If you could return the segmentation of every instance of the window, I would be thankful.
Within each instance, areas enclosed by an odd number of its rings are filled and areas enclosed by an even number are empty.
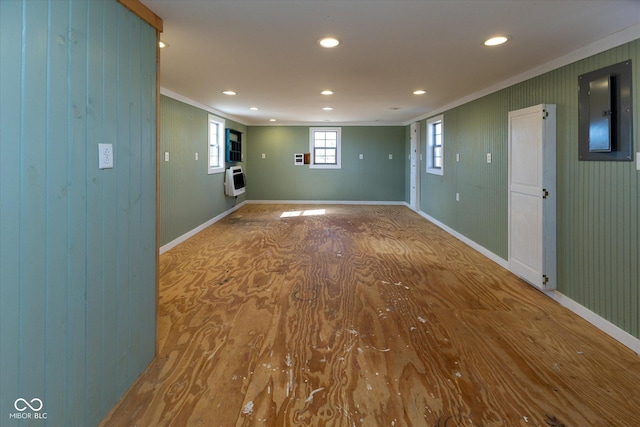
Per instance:
[[[443,116],[441,115],[427,120],[427,173],[439,175],[443,175],[444,163],[444,149],[443,126]]]
[[[209,114],[208,119],[209,123],[208,140],[208,173],[211,174],[224,172],[225,166],[224,162],[225,156],[225,121]]]
[[[341,128],[310,128],[310,143],[311,161],[310,168],[341,169]]]

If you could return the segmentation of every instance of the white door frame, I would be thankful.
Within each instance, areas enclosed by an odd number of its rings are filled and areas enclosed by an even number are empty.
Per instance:
[[[420,209],[420,169],[421,171],[420,162],[420,122],[415,122],[410,124],[410,154],[409,158],[410,162],[410,208],[418,212]]]
[[[508,148],[509,152],[508,193],[508,249],[509,269],[514,273],[541,290],[554,290],[557,285],[556,248],[556,126],[555,122],[556,106],[545,104],[509,112],[509,135]]]

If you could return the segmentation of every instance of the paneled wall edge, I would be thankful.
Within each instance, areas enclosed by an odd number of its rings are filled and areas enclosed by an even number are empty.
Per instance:
[[[239,204],[228,210],[216,216],[210,220],[182,235],[170,242],[160,247],[159,252],[160,255],[164,253],[187,240],[206,228],[215,223],[234,212],[247,203],[247,201],[244,201]]]

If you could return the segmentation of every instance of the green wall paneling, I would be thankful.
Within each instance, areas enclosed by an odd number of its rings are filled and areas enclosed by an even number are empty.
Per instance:
[[[155,308],[156,128],[156,31],[115,1],[111,0],[98,2],[56,1],[0,1],[0,194],[0,424],[4,426],[23,425],[97,425],[155,355]],[[17,398],[42,400],[48,420],[18,420],[9,417]],[[98,142],[114,144],[114,169],[97,170]]]
[[[252,126],[248,128],[247,161],[249,167],[247,175],[247,192],[249,200],[303,200],[366,201],[405,201],[405,128],[401,126],[346,126],[342,127],[342,169],[336,170],[310,169],[308,165],[294,166],[294,153],[309,153],[309,126]],[[363,154],[364,158],[360,161],[359,154]],[[394,159],[388,158],[391,153]]]
[[[405,175],[405,189],[404,191],[405,195],[404,202],[409,205],[411,196],[410,193],[411,189],[410,185],[411,173],[411,163],[410,159],[411,151],[411,145],[410,136],[411,138],[410,129],[410,125],[406,125],[404,129],[404,143]]]
[[[635,168],[635,162],[578,162],[577,128],[578,122],[577,80],[579,75],[629,59],[633,62],[633,103],[637,110],[640,99],[640,40],[632,42],[568,65],[444,112],[445,128],[445,176],[439,177],[422,172],[422,210],[457,231],[504,259],[508,257],[507,238],[507,118],[510,111],[542,103],[557,104],[557,175],[558,291],[635,336],[640,338],[640,277],[638,269],[640,262],[640,201],[640,174]],[[640,151],[638,140],[638,114],[634,118],[634,153]],[[492,164],[486,164],[486,152],[492,152]],[[456,151],[461,155],[460,164],[454,164]],[[460,192],[461,202],[455,202],[455,192]],[[423,151],[426,138],[423,131],[422,139]]]
[[[160,217],[161,221],[160,240],[162,246],[189,232],[220,214],[232,208],[235,204],[245,200],[245,195],[238,196],[238,200],[224,196],[224,173],[213,174],[209,175],[207,170],[208,142],[208,112],[201,109],[166,96],[161,96],[161,127],[160,202],[161,206]],[[242,151],[246,159],[246,126],[225,118],[225,126],[243,133]],[[237,164],[246,169],[245,162],[227,163],[227,167]],[[164,161],[164,152],[169,152],[169,162]],[[194,160],[197,151],[199,160]]]

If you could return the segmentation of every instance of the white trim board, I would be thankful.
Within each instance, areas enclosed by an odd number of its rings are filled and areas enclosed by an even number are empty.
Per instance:
[[[495,254],[482,246],[439,221],[420,210],[417,213],[437,226],[480,253],[502,267],[508,270],[508,261]]]
[[[251,122],[244,119],[211,107],[189,98],[164,87],[160,87],[160,94],[218,116],[227,119],[232,120],[244,126],[269,126],[273,127],[292,126],[306,127],[321,126],[327,126],[327,122],[316,122],[312,121],[306,122],[293,122],[281,121],[274,123]],[[404,122],[383,122],[358,121],[354,122],[335,122],[341,126],[405,126]]]
[[[346,201],[338,200],[334,201],[326,200],[249,200],[245,203],[252,204],[288,204],[311,205],[315,204],[322,205],[332,204],[335,205],[403,205],[407,206],[405,201]]]
[[[246,200],[193,229],[164,245],[160,247],[159,252],[160,255],[192,237],[196,234],[223,218],[229,215],[241,207],[246,204],[290,204],[311,205],[316,204],[353,205],[408,205],[403,201],[325,201],[303,200]]]
[[[587,321],[636,353],[640,355],[640,339],[634,336],[558,291],[545,291],[544,294],[553,299],[563,306]],[[403,205],[411,209],[406,202],[394,201],[383,202],[371,201],[310,201],[288,200],[283,201],[263,200],[247,200],[222,213],[161,247],[158,253],[162,254],[188,239],[209,226],[237,210],[245,204],[330,204],[373,205]],[[504,268],[508,270],[508,262],[492,252],[420,210],[416,212],[424,218]]]
[[[213,108],[193,100],[163,87],[160,87],[160,94],[194,107],[198,108],[204,111],[217,116],[227,119],[232,120],[242,125],[247,126],[247,124],[243,123],[241,119],[232,115]]]
[[[413,122],[423,120],[442,113],[480,98],[498,91],[512,86],[590,57],[633,41],[640,37],[640,24],[638,24],[615,33],[546,63],[504,80],[486,88],[470,94],[443,106],[436,108],[409,121],[403,122],[404,125],[408,125]]]
[[[171,249],[187,240],[206,228],[218,221],[229,215],[248,202],[244,201],[239,204],[226,211],[225,211],[197,227],[180,236],[172,241],[160,247],[159,254],[161,255]]]
[[[561,305],[579,316],[633,351],[640,355],[640,339],[630,334],[614,324],[558,291],[542,291],[544,294],[553,299]],[[509,270],[508,262],[492,252],[440,222],[422,211],[416,211],[423,217],[469,246],[479,252],[506,269]]]
[[[559,304],[573,312],[630,349],[640,355],[640,339],[630,334],[614,324],[588,309],[572,299],[557,291],[544,291],[545,294],[559,303]]]

